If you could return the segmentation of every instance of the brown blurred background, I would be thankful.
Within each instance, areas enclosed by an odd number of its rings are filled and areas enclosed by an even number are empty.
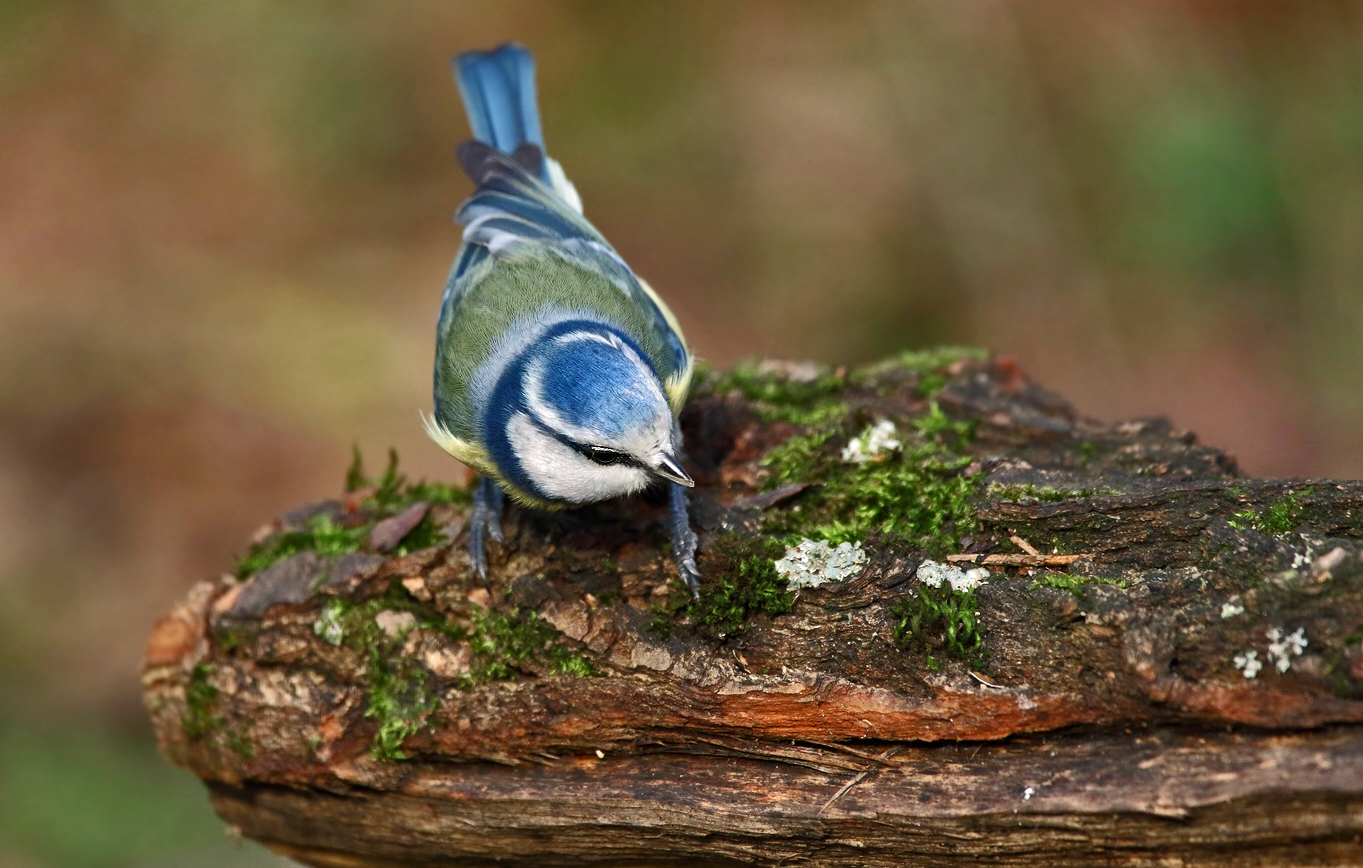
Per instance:
[[[1238,456],[1249,475],[1363,477],[1363,6],[1355,2],[859,2],[798,5],[786,2],[232,2],[2,0],[0,4],[0,866],[272,866],[268,853],[227,841],[196,782],[156,758],[140,709],[136,668],[148,628],[195,580],[226,570],[256,524],[281,510],[337,492],[354,442],[376,462],[394,445],[412,473],[450,478],[460,473],[422,434],[417,411],[428,406],[435,308],[459,237],[449,217],[469,188],[452,157],[467,130],[447,66],[453,52],[515,38],[536,50],[548,144],[582,191],[590,218],[670,301],[701,356],[720,366],[754,354],[856,363],[918,345],[966,342],[1009,354],[1088,414],[1108,419],[1161,413]]]

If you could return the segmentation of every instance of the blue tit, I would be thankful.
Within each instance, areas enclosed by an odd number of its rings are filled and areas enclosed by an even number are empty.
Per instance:
[[[490,52],[470,52],[455,58],[455,74],[475,139],[459,147],[459,160],[477,188],[455,215],[465,229],[440,308],[434,368],[434,415],[425,419],[427,433],[447,452],[480,472],[468,536],[473,567],[486,578],[486,538],[500,541],[503,493],[532,508],[559,509],[630,495],[659,480],[670,486],[670,538],[680,576],[694,595],[697,591],[696,536],[689,523],[687,489],[695,484],[681,464],[682,439],[677,417],[687,397],[694,361],[673,313],[583,216],[580,198],[558,163],[546,155],[538,114],[532,57],[527,50],[510,43]]]

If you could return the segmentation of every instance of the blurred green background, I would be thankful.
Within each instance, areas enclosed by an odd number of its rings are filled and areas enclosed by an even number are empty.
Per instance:
[[[231,3],[0,1],[0,866],[260,866],[277,859],[226,837],[195,780],[156,757],[139,704],[138,659],[150,626],[196,580],[226,570],[254,527],[280,510],[337,492],[354,442],[376,462],[391,444],[413,473],[450,479],[462,472],[423,437],[436,304],[459,237],[449,217],[469,190],[452,157],[466,130],[447,66],[453,52],[515,38],[536,50],[548,143],[582,191],[590,218],[670,301],[701,356],[720,366],[756,354],[856,363],[915,345],[965,342],[1007,353],[1090,415],[1108,419],[1161,413],[1238,456],[1250,475],[1363,477],[1363,6],[1356,2],[837,2],[342,2],[243,0]]]

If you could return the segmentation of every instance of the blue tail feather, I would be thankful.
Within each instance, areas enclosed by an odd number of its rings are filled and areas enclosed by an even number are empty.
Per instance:
[[[507,43],[490,52],[469,52],[461,54],[455,59],[455,75],[469,119],[474,138],[487,143],[508,155],[523,143],[531,143],[545,150],[537,104],[533,59],[530,53],[519,45]],[[541,171],[541,179],[548,181],[547,171]]]

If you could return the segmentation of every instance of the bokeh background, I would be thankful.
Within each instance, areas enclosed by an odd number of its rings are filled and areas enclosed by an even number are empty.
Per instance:
[[[136,666],[150,625],[196,580],[228,569],[254,527],[278,511],[337,492],[354,443],[378,462],[392,445],[412,473],[451,479],[461,472],[422,436],[417,409],[427,407],[435,307],[459,236],[449,216],[469,190],[452,157],[467,131],[447,69],[452,52],[515,38],[536,50],[548,143],[582,191],[590,218],[670,301],[700,354],[718,366],[758,354],[857,363],[912,346],[961,342],[1007,353],[1090,415],[1108,419],[1161,414],[1236,454],[1249,475],[1363,477],[1363,4],[1355,2],[869,2],[436,2],[4,0],[0,4],[0,866],[263,866],[278,860],[224,834],[196,781],[157,758],[140,707]]]

